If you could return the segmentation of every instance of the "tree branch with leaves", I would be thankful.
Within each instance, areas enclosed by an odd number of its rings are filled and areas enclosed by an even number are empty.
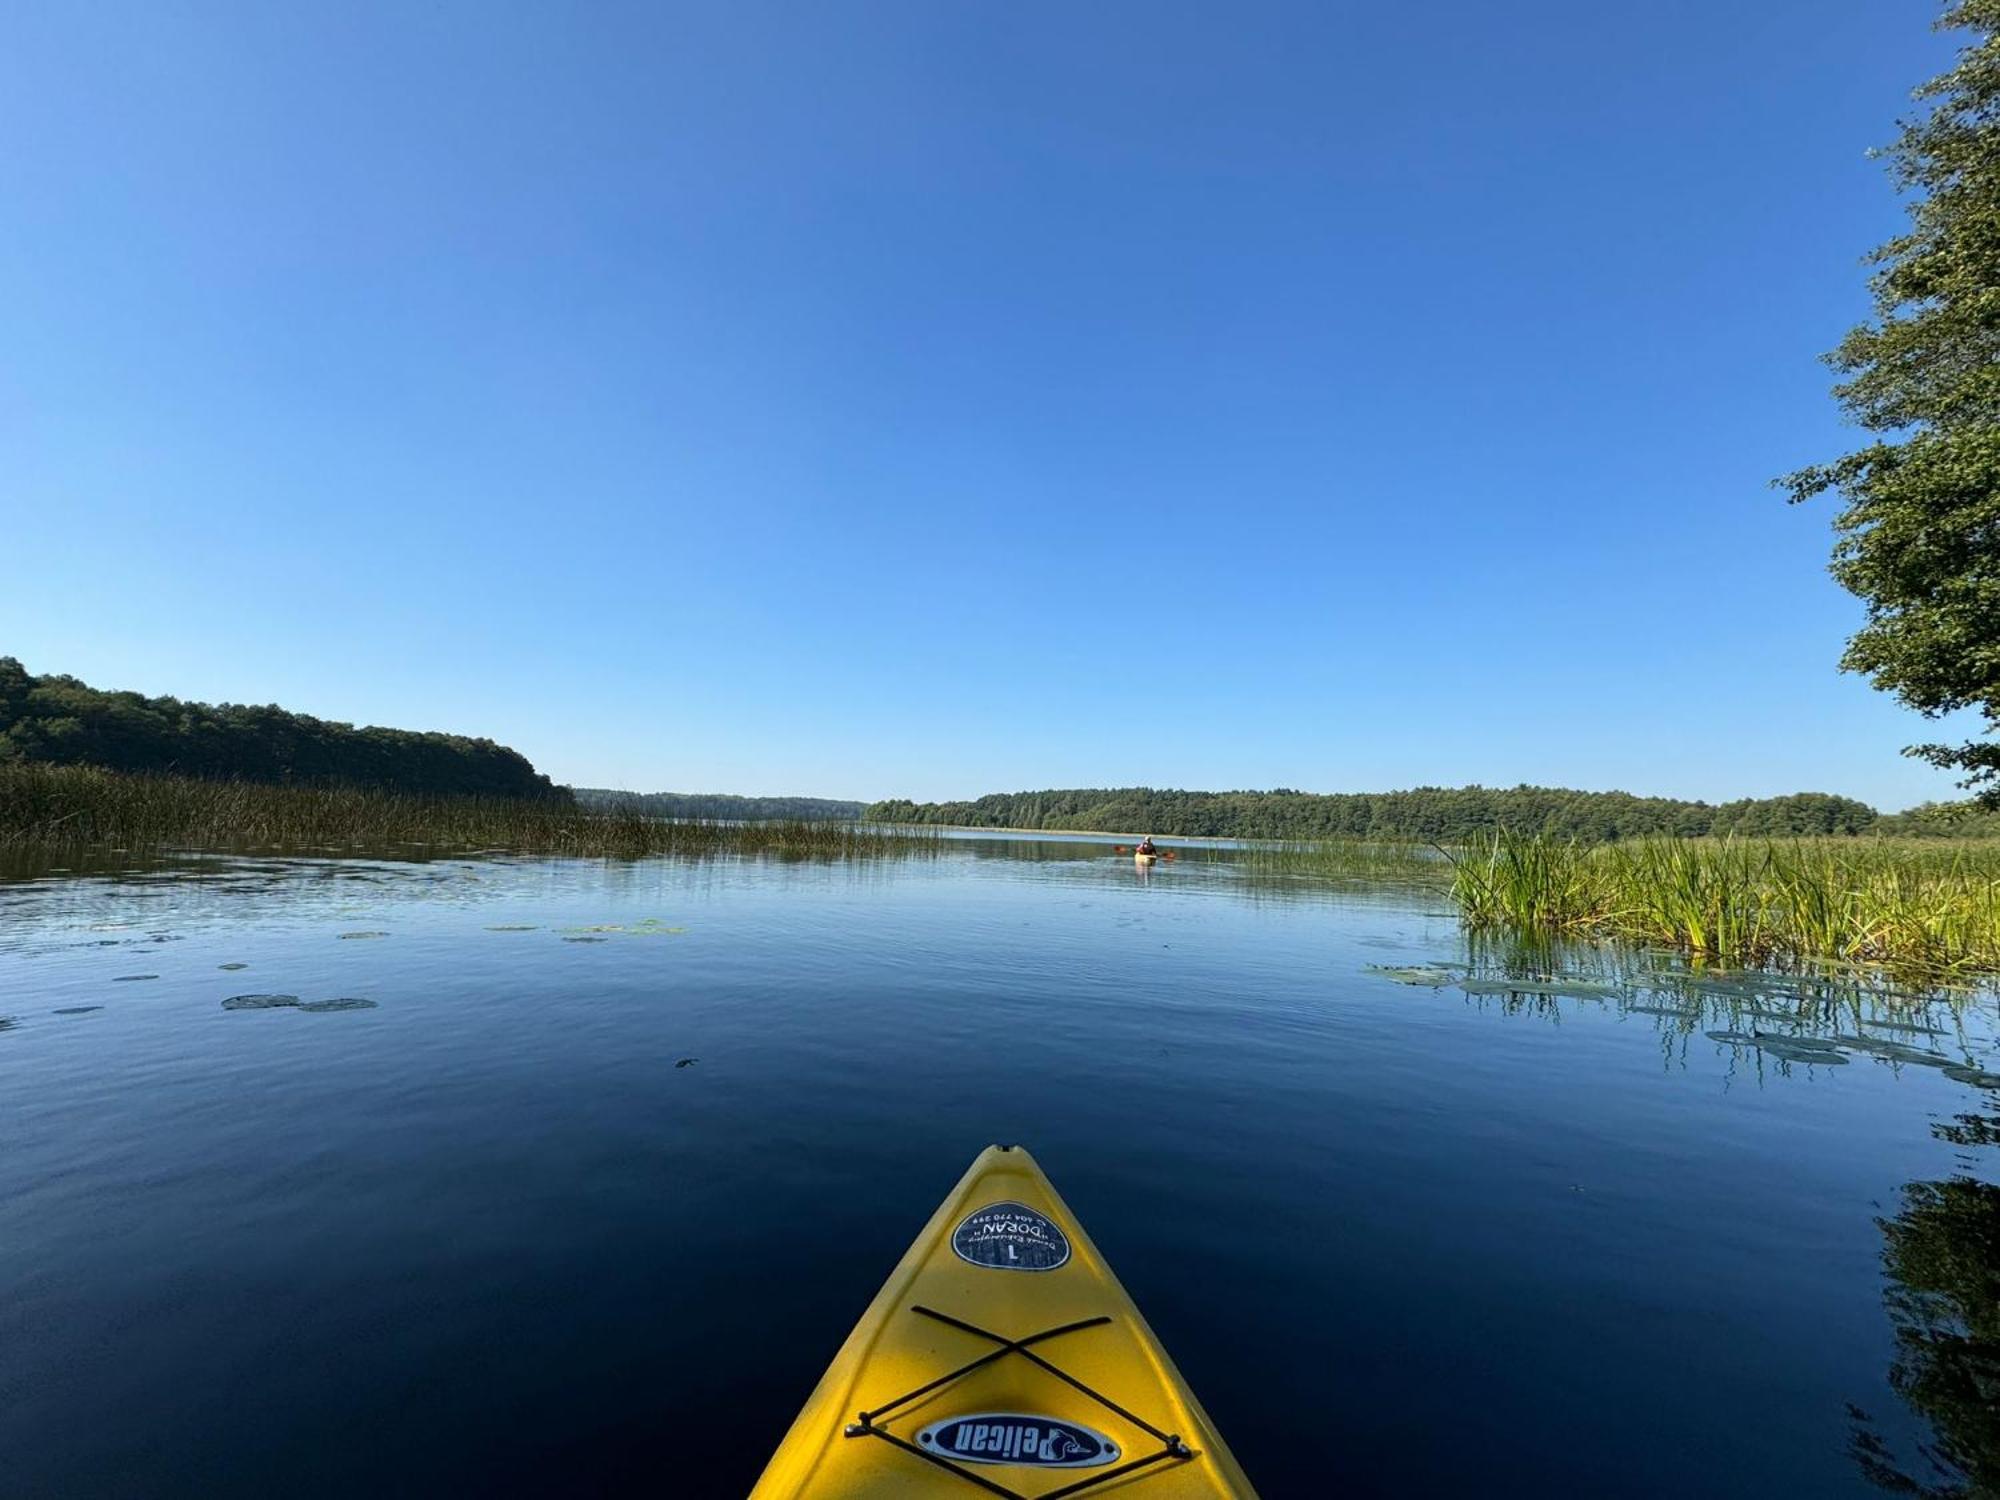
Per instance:
[[[1927,113],[1902,124],[1897,142],[1883,151],[1899,190],[1914,194],[1908,229],[1869,257],[1875,317],[1851,331],[1826,358],[1843,378],[1833,391],[1847,415],[1878,440],[1830,463],[1808,467],[1776,481],[1796,503],[1830,492],[1841,498],[1831,572],[1868,607],[1866,623],[1851,639],[1840,664],[1929,718],[1974,708],[1985,718],[1984,737],[1958,745],[1924,744],[1905,752],[1965,775],[1960,783],[1992,807],[2000,802],[2000,617],[2000,0],[1956,0],[1939,21],[1940,28],[1971,33],[1953,68],[1916,91]]]

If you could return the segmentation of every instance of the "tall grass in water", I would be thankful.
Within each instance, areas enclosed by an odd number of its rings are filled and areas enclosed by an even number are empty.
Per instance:
[[[0,765],[0,849],[107,847],[131,849],[252,847],[375,848],[422,846],[628,857],[667,854],[769,853],[789,857],[853,857],[927,851],[937,846],[934,831],[882,830],[848,822],[791,820],[741,823],[659,819],[646,815],[637,804],[590,811],[565,801],[407,795],[360,789],[296,787],[125,774],[84,767]]]
[[[1932,840],[1823,839],[1786,841],[1653,839],[1590,847],[1551,837],[1502,833],[1453,857],[1453,894],[1465,922],[1475,928],[1511,928],[1572,936],[1607,936],[1674,947],[1722,964],[1837,962],[1897,967],[1938,975],[2000,972],[2000,845]]]
[[[1230,853],[1252,879],[1303,878],[1442,885],[1449,879],[1451,867],[1429,847],[1400,842],[1382,842],[1351,839],[1324,839],[1252,844]]]

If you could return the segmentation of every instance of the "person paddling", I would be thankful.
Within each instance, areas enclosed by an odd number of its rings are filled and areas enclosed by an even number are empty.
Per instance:
[[[1157,851],[1150,834],[1144,836],[1136,848],[1136,853],[1143,855],[1155,855]]]

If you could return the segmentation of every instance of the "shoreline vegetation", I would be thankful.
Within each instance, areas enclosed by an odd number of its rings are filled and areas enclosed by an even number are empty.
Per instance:
[[[1232,855],[1252,882],[1369,882],[1427,886],[1449,900],[1468,929],[1677,949],[1703,963],[1736,966],[1870,966],[1943,980],[2000,974],[2000,811],[1956,803],[1885,815],[1854,799],[1813,792],[1716,804],[1554,788],[1425,787],[1392,793],[1200,792],[1146,788],[1045,790],[939,803],[673,793],[628,794],[556,785],[519,753],[485,738],[347,725],[267,706],[219,705],[95,689],[70,676],[31,676],[16,658],[0,656],[0,853],[33,859],[60,851],[289,850],[376,852],[392,848],[627,858],[737,854],[836,859],[937,853],[947,829],[1071,835],[1122,843],[1143,831],[1178,840],[1246,840]]]
[[[85,766],[120,772],[272,784],[338,784],[416,795],[452,795],[570,802],[570,790],[556,785],[517,751],[486,738],[331,722],[269,705],[215,704],[94,688],[71,676],[29,674],[19,659],[0,655],[0,765]]]
[[[741,822],[658,817],[636,801],[584,807],[568,799],[407,793],[370,788],[293,786],[112,771],[96,767],[0,763],[0,850],[300,848],[323,849],[416,846],[542,854],[636,858],[657,855],[771,854],[804,858],[856,858],[929,852],[940,843],[936,830],[880,828],[848,820],[791,818]]]
[[[2000,813],[1961,803],[1935,804],[1887,815],[1856,799],[1811,792],[1719,803],[1529,786],[1474,787],[1421,787],[1395,792],[1318,794],[1290,790],[1207,792],[1148,788],[1064,789],[992,794],[968,801],[920,803],[897,799],[874,802],[861,815],[868,822],[1016,832],[1097,832],[1119,839],[1150,830],[1155,836],[1321,842],[1333,840],[1457,844],[1503,831],[1603,843],[1646,837],[1793,837],[1816,836],[2000,837]]]
[[[858,801],[795,796],[748,796],[718,793],[633,792],[576,786],[569,789],[576,802],[588,809],[621,812],[636,809],[652,816],[666,818],[747,821],[799,820],[816,822],[860,820],[865,804]]]
[[[1467,927],[1669,948],[1715,965],[1750,967],[1860,966],[1938,981],[2000,974],[2000,842],[1877,838],[1642,840],[1597,846],[1503,832],[1448,855],[1451,897]]]
[[[2000,840],[1863,836],[1642,838],[1609,843],[1501,830],[1450,843],[1340,838],[1268,841],[1231,851],[1251,880],[1398,883],[1435,888],[1471,930],[1674,949],[1707,964],[1735,967],[1872,967],[1942,981],[2000,974]],[[936,826],[886,826],[844,819],[709,820],[658,816],[642,798],[598,801],[410,794],[366,788],[290,786],[118,772],[95,767],[0,763],[0,850],[17,856],[85,849],[107,851],[288,849],[327,852],[406,848],[624,858],[766,854],[784,858],[869,858],[940,852],[946,830]]]

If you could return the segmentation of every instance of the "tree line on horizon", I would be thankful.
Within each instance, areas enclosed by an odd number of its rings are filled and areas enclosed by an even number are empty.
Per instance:
[[[419,795],[468,795],[577,801],[590,810],[627,810],[672,819],[846,821],[1032,829],[1072,828],[1176,835],[1285,839],[1340,838],[1450,842],[1502,829],[1602,842],[1647,835],[1792,836],[1874,834],[2000,835],[2000,814],[1953,803],[1886,815],[1855,799],[1820,793],[1716,803],[1553,788],[1422,787],[1398,792],[1315,794],[1293,790],[1208,792],[1146,788],[1042,790],[932,803],[698,793],[633,793],[556,785],[518,752],[488,739],[336,723],[270,706],[215,704],[96,689],[69,675],[32,675],[12,656],[0,656],[0,764],[88,765],[121,772],[280,784],[374,788]]]
[[[1887,815],[1856,799],[1814,792],[1720,803],[1530,786],[1490,788],[1477,785],[1459,788],[1423,787],[1397,792],[1316,794],[1293,790],[1206,792],[1146,788],[1049,790],[992,794],[971,800],[924,803],[895,799],[875,802],[863,814],[871,821],[1031,830],[1069,829],[1205,837],[1456,841],[1501,830],[1601,842],[1656,835],[1769,837],[1880,834],[2000,835],[2000,817],[1955,804]]]
[[[649,816],[664,818],[743,821],[855,821],[860,819],[866,805],[859,801],[793,796],[750,796],[716,793],[636,793],[611,789],[574,787],[576,801],[587,809],[607,811],[637,811]]]
[[[570,792],[537,771],[521,753],[488,739],[430,731],[410,731],[322,720],[269,705],[212,704],[94,688],[69,675],[31,675],[17,658],[0,655],[0,764],[90,765],[116,771],[279,784],[364,787],[427,795],[464,795],[567,800]]]

